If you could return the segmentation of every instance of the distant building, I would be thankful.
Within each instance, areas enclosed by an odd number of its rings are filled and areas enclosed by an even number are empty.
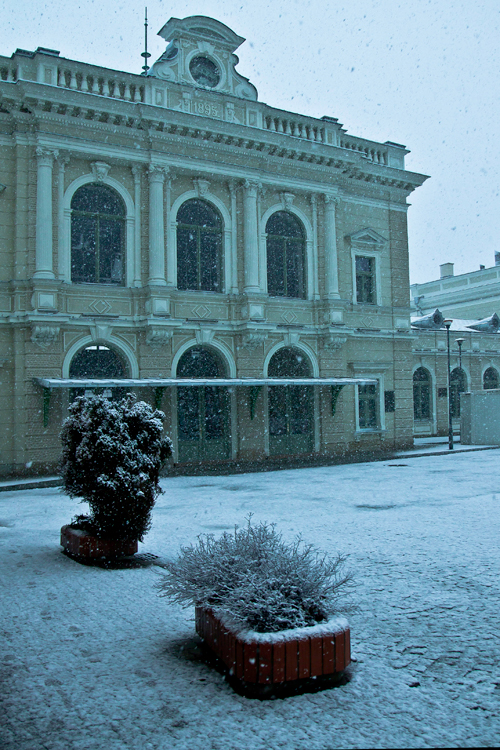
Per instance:
[[[254,462],[308,461],[406,447],[412,444],[412,342],[408,296],[407,197],[426,177],[404,170],[405,147],[350,136],[335,117],[316,119],[276,109],[258,101],[256,88],[236,71],[235,51],[245,40],[211,17],[172,18],[160,31],[167,49],[144,76],[61,58],[57,51],[39,47],[35,52],[18,49],[11,57],[0,57],[0,354],[1,394],[0,471],[4,474],[53,471],[60,452],[58,435],[70,398],[97,387],[120,394],[119,384],[162,407],[180,471],[222,462],[249,466]]]
[[[460,393],[500,388],[500,342],[498,313],[500,309],[500,255],[495,257],[496,266],[457,276],[453,275],[453,263],[441,264],[440,279],[411,286],[412,307],[413,351],[414,428],[415,435],[446,435],[448,430],[447,367],[447,335],[442,323],[445,318],[453,320],[450,330],[451,367],[451,402],[454,429],[458,431],[460,427]]]

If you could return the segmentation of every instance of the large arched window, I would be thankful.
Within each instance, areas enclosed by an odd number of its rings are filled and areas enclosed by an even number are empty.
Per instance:
[[[463,369],[456,368],[451,372],[450,381],[451,412],[453,418],[460,418],[460,394],[467,391],[467,378]]]
[[[127,368],[122,358],[112,349],[104,345],[97,344],[88,346],[80,350],[72,360],[69,369],[69,378],[80,379],[120,379],[128,377]],[[105,394],[113,398],[122,398],[125,394],[125,390],[121,388],[106,389]],[[80,395],[84,395],[87,389],[84,387],[71,389],[71,400]]]
[[[194,290],[218,292],[222,292],[222,220],[217,210],[209,203],[200,199],[192,199],[184,203],[177,212],[177,287],[182,290]]]
[[[177,391],[179,457],[180,462],[193,461],[218,460],[229,457],[229,401],[227,388],[214,386],[178,386]],[[177,368],[177,377],[201,379],[206,378],[218,378],[226,376],[223,362],[213,351],[198,345],[186,351],[180,359]]]
[[[300,221],[292,213],[285,211],[278,211],[271,216],[266,224],[267,246],[267,271],[268,293],[272,296],[296,298],[305,298],[305,231]]]
[[[484,373],[483,378],[483,389],[499,389],[499,374],[496,369],[492,367],[488,367]]]
[[[312,451],[313,447],[313,395],[311,386],[297,385],[270,386],[268,392],[270,450],[271,454],[293,454]],[[311,377],[311,367],[303,352],[288,346],[277,351],[270,360],[268,368],[268,376],[275,378],[298,378]]]
[[[431,378],[429,373],[424,367],[420,367],[413,373],[413,394],[414,416],[414,420],[429,420],[431,417]]]
[[[124,283],[125,207],[121,198],[116,191],[106,185],[92,183],[83,186],[76,191],[71,202],[71,278],[74,283],[99,283],[120,285]]]

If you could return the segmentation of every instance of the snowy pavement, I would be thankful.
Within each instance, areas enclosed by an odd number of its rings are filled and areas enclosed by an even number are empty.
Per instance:
[[[500,744],[499,519],[500,487],[500,450],[475,452],[329,467],[216,477],[180,477],[162,480],[165,491],[154,510],[154,526],[139,551],[164,558],[176,555],[180,545],[195,540],[197,534],[231,529],[252,512],[255,520],[275,521],[288,539],[299,533],[322,549],[348,552],[358,585],[354,595],[359,610],[350,617],[354,661],[349,684],[330,690],[265,703],[237,696],[219,674],[201,662],[194,633],[194,612],[173,606],[158,596],[154,586],[162,572],[158,565],[112,570],[82,566],[61,554],[58,542],[59,527],[85,508],[52,487],[0,493],[1,686],[0,747],[4,750],[325,750],[336,748],[488,747]]]

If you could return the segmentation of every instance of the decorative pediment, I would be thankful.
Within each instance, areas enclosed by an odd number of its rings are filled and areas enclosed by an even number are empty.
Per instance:
[[[371,228],[367,228],[345,236],[353,247],[358,247],[362,249],[382,250],[387,243],[386,239]]]
[[[148,76],[201,88],[207,92],[214,91],[233,95],[239,98],[257,101],[257,92],[255,87],[234,69],[239,60],[233,53],[245,40],[219,21],[205,16],[193,16],[183,19],[171,18],[158,33],[169,43],[166,50],[150,69]],[[220,102],[200,101],[191,101],[189,92],[184,92],[185,99],[179,104],[180,110],[216,118],[221,117]]]

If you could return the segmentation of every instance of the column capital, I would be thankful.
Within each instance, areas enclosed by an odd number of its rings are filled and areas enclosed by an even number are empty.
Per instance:
[[[324,196],[324,201],[326,206],[332,206],[334,209],[340,202],[340,198],[338,194],[325,193]]]
[[[134,164],[131,168],[132,174],[133,174],[135,179],[140,179],[141,176],[143,172],[143,166],[138,164]]]
[[[56,158],[59,165],[60,169],[64,170],[67,165],[69,164],[70,160],[70,155],[66,152],[59,152]]]
[[[259,180],[253,179],[245,179],[242,184],[243,187],[248,195],[250,195],[253,197],[257,197],[258,192],[262,189],[262,184]]]
[[[169,173],[169,167],[155,164],[150,164],[148,168],[148,175],[150,182],[159,182],[163,183],[166,177]]]
[[[316,208],[318,204],[318,195],[315,193],[314,193],[310,195],[310,202],[313,207]]]
[[[59,153],[57,149],[51,149],[46,147],[40,146],[36,146],[36,154],[38,163],[44,166],[53,166],[53,160],[58,158]]]

